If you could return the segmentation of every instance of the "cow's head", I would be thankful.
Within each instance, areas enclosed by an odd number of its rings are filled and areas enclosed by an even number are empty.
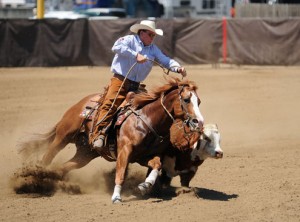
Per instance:
[[[192,160],[195,160],[197,156],[200,160],[204,160],[209,157],[212,158],[218,159],[223,157],[223,152],[220,146],[220,134],[218,128],[216,124],[205,124],[203,127],[203,132],[201,135],[199,140],[195,143],[194,148],[191,154],[192,156]]]

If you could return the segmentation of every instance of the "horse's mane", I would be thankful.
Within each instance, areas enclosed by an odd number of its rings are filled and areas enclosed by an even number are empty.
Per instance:
[[[135,107],[141,107],[146,105],[159,98],[163,93],[171,91],[174,89],[176,89],[180,86],[188,85],[191,89],[196,91],[198,87],[196,85],[194,82],[187,79],[181,80],[179,78],[170,76],[169,78],[165,78],[165,79],[167,83],[161,86],[158,86],[151,89],[148,93],[146,92],[142,92],[137,94],[133,97],[132,104]]]

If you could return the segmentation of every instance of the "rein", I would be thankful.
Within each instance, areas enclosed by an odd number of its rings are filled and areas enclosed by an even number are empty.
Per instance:
[[[164,137],[159,135],[150,124],[149,124],[143,119],[139,113],[139,111],[137,111],[130,107],[129,109],[139,118],[145,123],[150,130],[156,137],[158,140],[159,138],[159,142],[162,142],[167,136]]]
[[[172,120],[174,123],[175,121],[175,120],[171,113],[167,110],[163,103],[164,97],[165,99],[165,94],[163,94],[165,93],[161,94],[161,104],[166,113],[167,113]]]
[[[112,107],[113,107],[120,92],[123,87],[123,85],[124,85],[127,78],[129,74],[137,63],[136,61],[130,68],[125,76],[119,89],[109,109],[105,115],[104,115],[102,119],[97,122],[95,126],[96,127],[101,123],[112,109]]]
[[[183,122],[186,126],[190,125],[194,128],[196,128],[197,124],[190,120],[192,119],[192,118],[187,109],[183,106],[182,102],[182,98],[180,94],[183,90],[184,86],[178,86],[179,94],[178,92],[180,104],[182,109],[187,117]],[[166,108],[163,103],[165,96],[165,94],[162,94],[161,97],[161,104],[165,111],[169,116],[172,120],[174,124],[176,122],[174,117],[172,115]],[[200,132],[200,130],[191,130],[191,132],[197,131],[195,132]],[[189,135],[189,133],[186,133],[186,129],[185,131],[185,135]],[[177,123],[176,125],[178,125]]]
[[[114,99],[114,100],[106,114],[105,114],[101,120],[99,120],[93,128],[98,126],[105,118],[112,109],[112,107],[113,107],[118,96],[129,74],[138,62],[136,61],[130,68],[125,76],[121,85]],[[166,70],[168,71],[164,71],[167,69],[165,67],[156,61],[148,58],[146,58],[147,60],[152,62],[156,64],[160,67],[161,67],[163,71],[167,76],[169,73],[171,68],[173,68],[173,66],[168,69]]]
[[[165,136],[165,137],[159,135],[152,126],[143,119],[139,113],[139,110],[137,111],[130,107],[129,109],[139,118],[145,123],[150,130],[160,141],[161,143],[164,139],[165,138],[169,136]],[[163,103],[165,98],[165,93],[162,93],[160,99],[160,101],[161,105],[170,118],[172,119],[173,123],[176,123],[176,121],[174,117],[172,115],[167,109]],[[190,116],[190,115],[182,105],[181,105],[182,109],[183,109],[187,115],[189,117],[183,121],[183,124],[187,125],[188,124],[191,117]],[[182,88],[179,92],[179,99],[181,104],[182,104],[180,93],[182,92]],[[189,135],[192,133],[187,133],[185,130],[185,135]],[[178,128],[180,129],[179,126]],[[183,86],[182,87],[183,89]]]

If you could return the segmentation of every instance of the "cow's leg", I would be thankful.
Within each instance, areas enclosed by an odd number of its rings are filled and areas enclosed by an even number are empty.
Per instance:
[[[169,177],[166,172],[167,171],[163,170],[162,171],[161,175],[159,179],[160,179],[160,182],[163,188],[165,188],[170,187],[172,179],[172,177]]]
[[[148,166],[152,168],[151,172],[150,173],[147,177],[145,181],[145,182],[142,183],[138,185],[138,187],[142,195],[144,195],[150,192],[153,185],[154,185],[159,173],[159,171],[161,168],[161,164],[160,157],[157,156],[148,162]]]
[[[197,169],[194,171],[192,171],[192,170],[186,173],[184,173],[180,174],[180,178],[181,186],[180,188],[176,190],[176,194],[179,195],[184,193],[188,193],[192,191],[191,187],[189,187],[189,184],[191,180],[194,176],[196,173]]]

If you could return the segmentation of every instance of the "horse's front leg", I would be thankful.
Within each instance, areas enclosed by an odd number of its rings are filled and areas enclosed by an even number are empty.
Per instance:
[[[132,151],[132,150],[131,146],[126,145],[125,147],[125,145],[120,147],[122,147],[122,149],[119,149],[118,154],[116,165],[115,185],[114,190],[112,197],[112,201],[113,203],[117,203],[122,202],[121,194],[122,186],[124,182],[126,172],[129,161],[129,157]]]
[[[142,195],[144,195],[150,192],[153,186],[154,185],[159,173],[159,171],[161,168],[161,164],[160,157],[156,156],[148,162],[148,166],[152,168],[151,172],[149,174],[144,182],[138,185],[138,187]]]

